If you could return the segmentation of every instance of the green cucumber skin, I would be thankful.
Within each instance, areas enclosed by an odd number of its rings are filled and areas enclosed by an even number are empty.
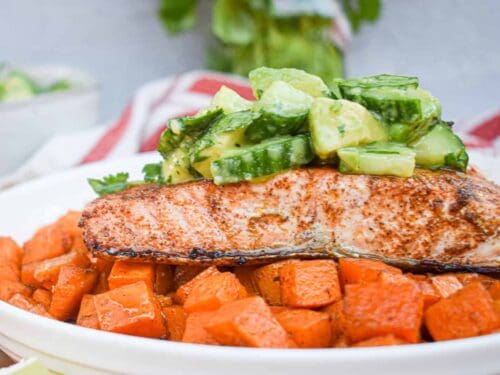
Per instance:
[[[376,113],[385,121],[389,123],[414,123],[422,118],[422,114],[421,101],[416,98],[400,98],[396,99],[380,98],[370,95],[370,92],[362,92],[356,93],[348,90],[344,95],[347,99],[358,103],[370,110]]]
[[[304,114],[287,117],[288,116],[283,116],[270,112],[260,110],[261,116],[253,123],[249,126],[245,132],[245,135],[249,141],[258,142],[277,136],[295,134],[301,129],[306,121],[309,112],[305,112]]]
[[[418,88],[419,82],[417,77],[383,74],[352,79],[335,79],[334,82],[339,89],[342,95],[343,95],[351,89],[356,88],[368,89],[373,88],[387,87],[404,89],[413,88]]]
[[[432,127],[429,132],[416,141],[412,145],[416,152],[416,157],[417,165],[432,170],[447,168],[464,172],[467,168],[469,158],[462,140],[457,136],[447,124],[443,122],[439,122]]]
[[[191,136],[186,136],[176,149],[169,154],[167,158],[164,159],[162,166],[162,178],[164,183],[169,184],[176,184],[190,181],[198,179],[199,175],[196,171],[192,170],[189,158],[189,151],[197,139]]]
[[[226,156],[212,162],[211,168],[215,183],[220,184],[235,183],[243,181],[250,181],[256,178],[272,175],[281,171],[309,163],[314,158],[310,137],[308,134],[302,134],[304,135],[279,137],[260,144],[245,147],[244,149],[234,150]]]
[[[186,116],[182,118],[175,118],[168,121],[167,127],[160,137],[158,147],[158,151],[164,159],[180,145],[186,135],[199,135],[210,126],[213,122],[217,120],[223,112],[223,110],[218,108],[216,109],[203,111],[195,116]]]

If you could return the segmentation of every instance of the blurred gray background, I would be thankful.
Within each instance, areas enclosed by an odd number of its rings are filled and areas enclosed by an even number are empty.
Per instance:
[[[62,63],[79,67],[90,72],[100,81],[103,94],[101,120],[107,120],[116,117],[136,88],[145,82],[174,73],[204,67],[205,47],[210,38],[209,25],[210,1],[204,0],[200,10],[202,21],[194,31],[175,37],[167,37],[156,16],[157,0],[0,0],[0,60],[21,64],[42,63]],[[383,8],[381,18],[373,25],[364,25],[359,33],[355,35],[346,52],[346,72],[349,77],[381,72],[419,75],[423,87],[432,91],[442,101],[445,119],[471,118],[486,110],[500,106],[500,0],[382,0]]]

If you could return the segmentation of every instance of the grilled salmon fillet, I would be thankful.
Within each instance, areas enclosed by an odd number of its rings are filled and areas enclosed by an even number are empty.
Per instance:
[[[449,171],[418,170],[412,178],[405,178],[342,174],[332,168],[309,168],[288,171],[263,182],[218,186],[207,180],[174,186],[144,185],[96,199],[85,207],[80,224],[83,228],[85,243],[97,256],[175,264],[251,264],[286,258],[333,258],[347,256],[374,258],[405,268],[438,271],[461,270],[500,273],[500,188],[473,171],[466,174]]]

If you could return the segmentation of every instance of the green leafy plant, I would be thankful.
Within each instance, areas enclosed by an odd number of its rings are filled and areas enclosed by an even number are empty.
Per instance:
[[[342,56],[329,34],[333,22],[336,0],[288,0],[284,1],[270,0],[215,0],[212,12],[212,31],[219,41],[218,45],[209,49],[208,66],[213,69],[232,72],[245,76],[253,69],[259,66],[265,66],[277,68],[292,67],[305,70],[322,78],[329,84],[333,78],[342,76],[343,71]],[[173,34],[189,30],[195,25],[198,0],[161,0],[158,14],[167,32]],[[378,18],[380,11],[380,0],[342,0],[341,4],[355,32],[363,22],[373,22]]]

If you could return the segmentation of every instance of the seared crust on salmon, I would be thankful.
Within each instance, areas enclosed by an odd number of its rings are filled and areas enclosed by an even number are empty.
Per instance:
[[[376,258],[405,268],[427,270],[467,270],[500,273],[500,188],[473,171],[466,174],[448,171],[417,170],[413,177],[405,178],[342,174],[331,168],[308,168],[288,171],[263,182],[218,186],[207,180],[172,186],[151,184],[135,187],[122,192],[101,197],[87,205],[81,219],[86,244],[97,256],[175,264],[213,263],[221,265],[258,263],[293,257],[306,258],[325,258],[345,256]]]

